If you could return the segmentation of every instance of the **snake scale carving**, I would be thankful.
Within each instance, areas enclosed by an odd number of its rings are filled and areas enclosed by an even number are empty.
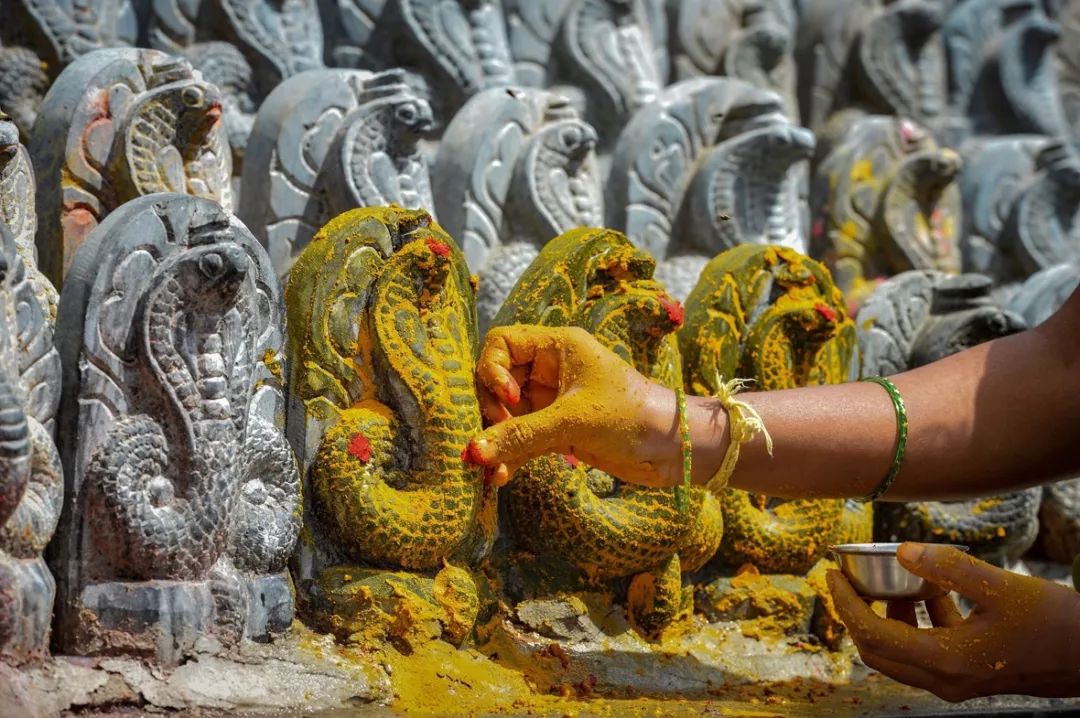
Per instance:
[[[710,559],[719,542],[722,526],[717,500],[704,489],[692,488],[688,513],[681,514],[674,491],[634,486],[564,456],[550,455],[530,461],[513,480],[507,505],[516,537],[534,554],[562,557],[592,576],[602,579],[635,576],[629,595],[630,618],[644,633],[653,633],[671,621],[682,605],[680,581],[664,580],[665,575],[694,571]],[[674,334],[681,320],[681,308],[652,277],[656,262],[645,253],[633,247],[625,235],[611,230],[578,228],[551,240],[523,275],[494,320],[494,327],[518,323],[582,327],[641,372],[667,386],[678,386],[682,370]],[[644,590],[644,597],[634,590],[635,584]]]
[[[843,382],[854,378],[857,372],[855,324],[847,314],[842,296],[824,266],[788,248],[746,245],[723,252],[707,265],[686,304],[686,323],[679,333],[687,393],[712,396],[719,390],[719,380],[748,379],[758,391]],[[870,509],[845,504],[844,500],[805,500],[782,502],[730,488],[722,499],[725,529],[719,555],[730,566],[752,563],[764,572],[804,574],[838,538],[869,541]]]
[[[353,210],[330,221],[299,256],[290,274],[287,297],[294,372],[291,386],[294,402],[289,419],[294,435],[302,422],[309,439],[304,459],[312,498],[307,519],[316,565],[299,576],[322,584],[309,598],[308,618],[332,628],[348,618],[334,613],[356,612],[356,602],[335,609],[320,602],[346,593],[364,575],[370,592],[379,592],[393,576],[367,567],[435,573],[435,587],[459,570],[443,564],[468,565],[487,554],[494,534],[495,490],[484,487],[481,470],[464,462],[462,450],[480,428],[480,414],[472,383],[476,348],[475,300],[463,256],[454,241],[424,212],[391,207]],[[339,588],[325,588],[338,566],[352,575]],[[463,631],[447,628],[459,641],[471,626]],[[443,615],[446,625],[455,626],[454,615]]]

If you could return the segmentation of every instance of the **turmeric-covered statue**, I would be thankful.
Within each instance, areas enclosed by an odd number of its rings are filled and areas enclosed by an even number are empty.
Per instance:
[[[40,120],[35,124],[29,147],[36,166],[39,227],[37,241],[42,270],[55,284],[60,285],[76,251],[90,232],[113,210],[129,199],[157,192],[181,192],[213,201],[231,210],[231,155],[222,119],[222,98],[217,88],[204,82],[187,61],[152,50],[104,49],[84,55],[66,69],[51,88],[42,105]]]
[[[721,383],[737,379],[750,379],[755,390],[771,390],[845,382],[858,377],[858,362],[854,323],[847,313],[843,298],[823,265],[787,248],[748,245],[725,251],[708,264],[686,304],[686,323],[679,333],[687,392],[705,397],[718,393]],[[822,557],[831,543],[870,540],[870,514],[868,509],[838,500],[779,501],[730,488],[723,497],[724,535],[718,556],[733,568],[749,562],[763,572],[804,574]]]
[[[294,569],[302,618],[315,627],[361,643],[389,635],[406,641],[444,637],[457,645],[468,639],[480,615],[485,582],[470,570],[489,550],[495,527],[495,489],[485,487],[481,469],[466,461],[465,446],[480,429],[480,412],[472,382],[477,342],[473,288],[458,245],[425,212],[391,207],[352,210],[330,221],[302,252],[290,274],[287,293],[291,363],[289,430],[305,475],[305,530]],[[396,620],[407,613],[413,622]]]
[[[509,488],[507,520],[519,545],[537,556],[563,560],[592,579],[609,580],[630,578],[627,600],[629,620],[643,633],[651,636],[670,623],[693,602],[688,590],[684,595],[681,574],[697,570],[714,555],[723,529],[717,501],[706,489],[664,489],[635,486],[585,465],[574,457],[552,454],[529,461],[516,475]],[[577,229],[550,241],[518,282],[495,319],[494,325],[529,324],[582,327],[647,377],[673,388],[682,381],[682,368],[674,333],[682,322],[682,307],[652,278],[655,260],[633,246],[622,233],[603,229]],[[567,587],[549,586],[554,593]]]
[[[244,639],[266,640],[289,627],[293,616],[292,586],[285,568],[299,529],[300,486],[295,460],[280,423],[283,415],[280,290],[264,251],[236,219],[212,201],[176,194],[159,194],[126,202],[93,231],[77,253],[60,299],[58,343],[64,368],[64,385],[57,436],[66,476],[65,511],[51,558],[59,586],[55,645],[71,654],[135,654],[169,664],[216,644],[227,648]]]

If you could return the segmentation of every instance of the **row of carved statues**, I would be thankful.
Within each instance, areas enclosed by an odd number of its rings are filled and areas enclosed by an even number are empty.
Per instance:
[[[731,490],[720,496],[635,488],[563,455],[537,459],[499,492],[460,453],[481,425],[471,377],[478,340],[489,327],[519,322],[585,327],[650,378],[702,395],[716,391],[717,376],[750,378],[763,390],[896,373],[1043,321],[1080,282],[1080,162],[1074,142],[1080,102],[1080,5],[1018,0],[795,2],[783,0],[335,0],[3,0],[13,17],[0,31],[0,158],[3,323],[0,346],[0,655],[22,661],[54,648],[78,654],[133,653],[172,663],[188,653],[285,631],[294,615],[342,638],[417,629],[458,644],[470,640],[506,598],[604,587],[650,637],[694,605],[693,579],[703,567],[753,564],[764,573],[807,574],[833,541],[897,536],[968,543],[982,556],[1010,562],[1034,545],[1055,561],[1080,553],[1080,480],[971,503],[862,506],[841,501],[780,502]]]

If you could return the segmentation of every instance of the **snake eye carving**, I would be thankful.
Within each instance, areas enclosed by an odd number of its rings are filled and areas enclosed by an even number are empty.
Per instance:
[[[6,257],[0,256],[0,284],[6,283],[7,279],[9,270],[9,265]]]
[[[199,261],[199,270],[206,276],[211,279],[219,277],[224,270],[225,262],[223,258],[219,253],[213,252],[204,255]]]
[[[205,94],[201,88],[195,87],[186,87],[181,93],[181,100],[184,105],[190,108],[196,109],[202,107],[205,101]]]

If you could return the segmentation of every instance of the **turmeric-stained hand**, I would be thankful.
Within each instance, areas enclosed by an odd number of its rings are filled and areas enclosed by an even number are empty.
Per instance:
[[[484,416],[494,424],[469,444],[468,458],[493,469],[492,483],[505,483],[517,468],[530,459],[551,452],[567,454],[621,478],[649,485],[673,485],[681,475],[681,459],[677,441],[670,440],[677,428],[674,393],[650,381],[582,329],[514,325],[489,331],[477,364],[477,387]]]
[[[901,564],[911,572],[970,599],[976,606],[965,619],[948,597],[928,602],[927,607],[935,628],[921,630],[913,626],[914,613],[891,605],[888,619],[876,615],[838,571],[829,572],[828,580],[838,611],[851,634],[865,664],[901,682],[930,691],[945,700],[960,701],[979,696],[1006,693],[1048,697],[1073,696],[1080,681],[1080,593],[1054,583],[1001,570],[950,547],[905,543],[897,554]]]

